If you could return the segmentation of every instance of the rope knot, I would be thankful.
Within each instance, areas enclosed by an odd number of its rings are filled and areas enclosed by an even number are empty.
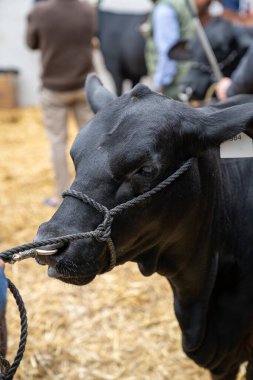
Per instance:
[[[94,236],[98,242],[106,242],[110,239],[111,235],[111,227],[113,222],[113,218],[108,209],[106,209],[104,214],[105,216],[103,221],[97,228],[96,232],[97,232]]]

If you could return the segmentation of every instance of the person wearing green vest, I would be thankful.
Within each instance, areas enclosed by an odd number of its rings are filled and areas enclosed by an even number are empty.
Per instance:
[[[187,2],[190,0],[157,0],[155,3],[151,18],[151,31],[150,35],[147,39],[146,48],[146,59],[148,70],[153,82],[152,86],[154,90],[167,96],[172,98],[177,99],[178,89],[178,85],[188,69],[189,63],[176,62],[168,57],[168,52],[173,45],[181,39],[188,39],[192,37],[194,33],[194,24]],[[206,12],[211,0],[195,0],[195,4],[200,15]]]

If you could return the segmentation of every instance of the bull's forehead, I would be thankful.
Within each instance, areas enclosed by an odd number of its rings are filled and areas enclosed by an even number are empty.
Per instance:
[[[138,86],[137,90],[133,90],[127,94],[116,99],[96,114],[90,122],[80,133],[76,140],[78,144],[90,148],[98,145],[102,147],[116,145],[122,141],[125,143],[134,139],[155,138],[165,126],[169,128],[170,124],[174,126],[176,118],[175,102],[148,90],[147,92],[141,92],[142,86]]]
[[[161,124],[163,120],[167,119],[169,112],[169,100],[166,98],[148,90],[148,92],[144,93],[134,90],[129,93],[120,97],[97,114],[93,121],[93,126],[103,129],[100,131],[108,136],[121,136],[126,138],[133,131],[142,130],[145,134],[145,126],[150,127]]]
[[[176,102],[151,91],[145,86],[138,85],[132,91],[116,99],[108,104],[105,108],[98,112],[90,122],[78,135],[73,145],[71,152],[75,164],[82,162],[82,169],[88,166],[97,167],[96,171],[100,172],[102,167],[104,173],[114,166],[114,162],[122,162],[124,168],[130,168],[137,163],[141,163],[155,154],[161,154],[165,147],[168,152],[173,141],[172,136],[175,130],[179,130],[179,120],[184,112],[184,106],[181,102]]]

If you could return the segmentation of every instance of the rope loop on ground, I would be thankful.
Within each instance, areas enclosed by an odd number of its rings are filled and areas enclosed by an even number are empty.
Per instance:
[[[8,279],[7,278],[8,283],[8,287],[10,290],[15,300],[18,307],[20,316],[21,324],[21,329],[19,347],[16,355],[12,364],[5,374],[2,377],[3,380],[12,380],[16,372],[23,357],[27,340],[27,335],[28,335],[27,331],[28,329],[27,318],[25,306],[21,296],[19,292],[13,283]]]

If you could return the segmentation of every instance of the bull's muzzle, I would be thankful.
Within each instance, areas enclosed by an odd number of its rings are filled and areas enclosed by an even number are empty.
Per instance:
[[[189,102],[192,96],[193,92],[193,91],[192,87],[188,86],[181,86],[180,89],[180,93],[179,91],[178,97],[182,102],[187,103]]]

